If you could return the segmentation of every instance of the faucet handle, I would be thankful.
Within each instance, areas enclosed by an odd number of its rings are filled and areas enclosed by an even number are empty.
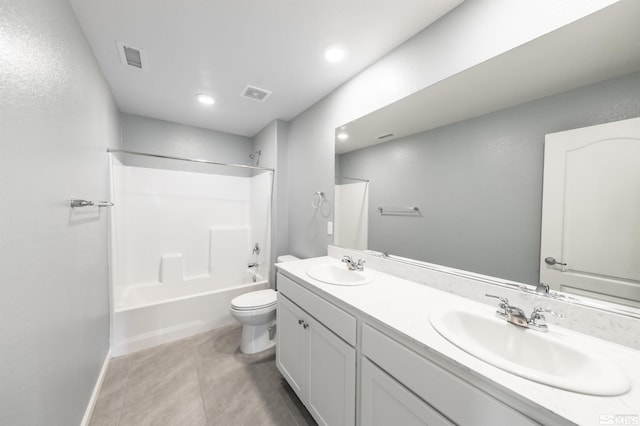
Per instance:
[[[349,262],[353,262],[353,260],[351,256],[345,255],[344,255],[341,260],[341,261],[346,263]]]
[[[538,317],[542,313],[548,313],[559,318],[566,318],[566,315],[554,311],[547,307],[540,306],[536,306],[533,311],[531,315],[531,318]]]
[[[542,313],[549,313],[557,317],[562,318],[566,317],[564,314],[558,313],[546,307],[540,306],[536,306],[533,311],[528,321],[527,321],[529,328],[535,329],[539,331],[547,332],[548,328],[545,317]]]
[[[509,301],[506,297],[503,297],[495,295],[489,294],[485,294],[486,297],[497,298],[500,302],[498,306],[498,309],[495,314],[500,318],[505,319],[509,316],[509,311],[511,308]]]
[[[498,299],[500,302],[500,307],[504,309],[505,308],[508,306],[509,306],[509,300],[505,297],[500,296],[491,294],[485,294],[486,297],[489,297]]]

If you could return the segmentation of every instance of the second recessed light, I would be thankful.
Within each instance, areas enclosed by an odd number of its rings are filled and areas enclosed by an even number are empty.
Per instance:
[[[337,135],[337,139],[341,141],[344,141],[348,139],[349,137],[347,133],[345,132],[339,132]]]
[[[206,94],[196,94],[196,99],[201,103],[205,105],[211,105],[215,103],[215,99],[211,96]]]
[[[345,47],[341,45],[335,44],[331,45],[324,49],[324,56],[327,61],[333,63],[343,61],[347,54],[347,51]]]

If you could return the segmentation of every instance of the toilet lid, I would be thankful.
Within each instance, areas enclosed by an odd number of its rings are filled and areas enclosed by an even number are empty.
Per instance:
[[[275,304],[277,300],[277,293],[272,289],[264,289],[243,294],[232,299],[231,304],[233,308],[238,309],[244,309],[244,310],[260,308]]]

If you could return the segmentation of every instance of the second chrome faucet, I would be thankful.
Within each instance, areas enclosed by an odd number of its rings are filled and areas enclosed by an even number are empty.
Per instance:
[[[352,271],[358,270],[359,271],[363,271],[364,269],[364,265],[365,261],[361,259],[360,259],[356,262],[355,263],[351,257],[351,256],[344,255],[341,261],[346,264],[348,269]]]

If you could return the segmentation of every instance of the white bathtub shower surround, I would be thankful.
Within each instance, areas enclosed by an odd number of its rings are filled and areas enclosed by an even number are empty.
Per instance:
[[[182,254],[185,268],[184,273],[186,279],[210,274],[211,246],[220,247],[225,241],[217,243],[211,234],[211,230],[219,230],[219,238],[224,239],[231,236],[224,235],[224,229],[253,228],[250,218],[252,195],[251,177],[241,177],[114,165],[115,205],[113,210],[116,224],[116,254],[124,274],[113,285],[117,287],[158,282],[158,268],[162,256]],[[250,260],[251,250],[246,247],[243,262]],[[248,230],[246,245],[253,237]],[[266,202],[270,197],[265,193],[261,202]]]
[[[271,171],[249,176],[234,176],[126,166],[113,160],[114,207],[112,226],[112,284],[113,296],[112,353],[119,355],[233,323],[228,307],[233,298],[243,293],[268,287],[269,262]],[[259,255],[253,251],[256,242],[261,248]],[[260,268],[250,268],[249,263],[258,264]]]
[[[122,296],[126,307],[118,308],[113,312],[112,345],[111,351],[114,357],[179,339],[234,323],[235,321],[229,313],[229,307],[232,299],[244,293],[268,288],[268,281],[261,279],[254,283],[247,272],[247,279],[243,282],[208,282],[204,281],[187,283],[183,286],[148,285],[128,288]]]

